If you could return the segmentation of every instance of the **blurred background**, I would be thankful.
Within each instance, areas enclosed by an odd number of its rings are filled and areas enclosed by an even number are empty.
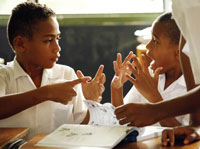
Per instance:
[[[28,0],[40,3],[45,4],[56,12],[60,27],[61,35],[62,39],[60,40],[61,52],[61,56],[58,63],[68,65],[72,67],[76,70],[81,70],[86,75],[94,77],[99,65],[104,64],[104,72],[106,75],[105,91],[103,94],[103,99],[101,103],[110,102],[110,83],[114,75],[113,66],[113,60],[115,60],[118,52],[122,54],[123,58],[126,57],[129,52],[132,51],[139,56],[141,52],[145,52],[145,45],[151,37],[151,25],[155,18],[164,12],[171,11],[171,0]],[[2,0],[0,2],[0,63],[6,63],[13,60],[14,54],[8,43],[6,35],[6,25],[12,9],[18,4],[27,0]],[[124,96],[128,91],[132,85],[129,81],[124,87]]]

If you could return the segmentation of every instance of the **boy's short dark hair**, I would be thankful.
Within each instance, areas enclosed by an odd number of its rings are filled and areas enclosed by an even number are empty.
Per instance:
[[[44,5],[39,4],[37,3],[29,2],[25,2],[16,6],[12,11],[12,13],[9,19],[7,27],[7,37],[10,44],[13,48],[13,41],[15,37],[19,35],[24,36],[30,39],[32,38],[36,24],[41,20],[46,19],[52,16],[56,16],[55,12],[49,8]]]
[[[165,34],[171,39],[171,43],[174,44],[179,44],[180,35],[180,31],[175,21],[172,17],[172,13],[170,12],[166,12],[168,13],[165,13],[159,16],[155,21],[155,23],[157,22],[164,23],[164,25],[166,29],[166,30]]]

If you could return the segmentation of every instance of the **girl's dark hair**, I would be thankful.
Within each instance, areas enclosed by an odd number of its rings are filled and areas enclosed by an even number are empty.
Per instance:
[[[164,25],[166,30],[164,31],[166,31],[165,34],[171,39],[171,43],[175,44],[179,44],[180,35],[180,31],[175,21],[172,17],[172,13],[170,12],[166,12],[168,13],[165,13],[159,16],[155,21],[155,23],[159,22],[164,24],[162,25]]]
[[[16,6],[12,11],[12,13],[9,19],[7,27],[7,37],[10,44],[13,48],[13,41],[15,37],[19,35],[24,36],[30,39],[32,38],[33,34],[35,28],[37,23],[41,20],[43,20],[56,15],[54,11],[44,5],[39,4],[37,3],[29,2],[25,2]]]

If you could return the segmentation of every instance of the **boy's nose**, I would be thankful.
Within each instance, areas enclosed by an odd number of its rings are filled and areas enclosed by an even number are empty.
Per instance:
[[[146,50],[146,55],[149,56],[149,54],[152,48],[151,47],[151,41],[149,41],[146,46],[147,52]]]
[[[149,50],[151,49],[151,41],[149,41],[146,45],[146,49]]]
[[[53,50],[54,53],[60,52],[61,50],[60,46],[58,42],[57,41],[54,45]]]

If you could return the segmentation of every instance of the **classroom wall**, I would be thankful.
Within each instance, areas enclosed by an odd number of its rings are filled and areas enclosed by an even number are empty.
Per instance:
[[[60,47],[61,45],[61,56],[58,63],[68,65],[72,67],[76,70],[80,69],[86,75],[94,77],[99,65],[103,64],[105,66],[104,71],[106,75],[107,79],[105,85],[106,90],[103,95],[102,103],[110,102],[110,83],[112,78],[114,74],[113,67],[113,60],[115,60],[118,52],[122,53],[122,56],[125,58],[131,49],[135,54],[136,50],[136,46],[140,43],[137,42],[135,35],[134,37],[134,32],[139,29],[142,29],[150,25],[77,25],[75,26],[71,25],[66,26],[60,26],[61,34]],[[14,58],[14,54],[8,44],[6,37],[6,26],[0,26],[0,57],[4,58],[6,62],[10,61]],[[125,85],[124,89],[125,95],[130,88],[132,84],[129,82]]]

